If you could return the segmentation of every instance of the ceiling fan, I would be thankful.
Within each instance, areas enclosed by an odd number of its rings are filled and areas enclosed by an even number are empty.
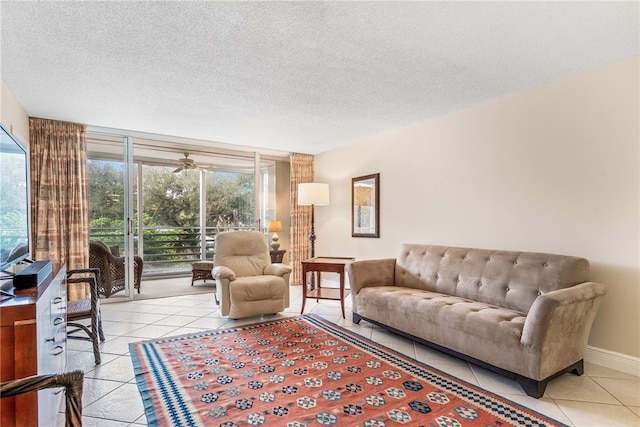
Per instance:
[[[178,159],[179,167],[172,172],[177,174],[183,170],[190,170],[195,169],[200,170],[204,170],[206,171],[215,168],[214,166],[205,166],[196,164],[193,159],[189,159],[189,153],[185,152],[183,158]]]

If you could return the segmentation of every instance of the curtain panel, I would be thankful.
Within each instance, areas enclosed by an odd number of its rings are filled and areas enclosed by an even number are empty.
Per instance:
[[[311,228],[311,206],[298,206],[297,202],[298,194],[298,183],[313,182],[314,176],[314,155],[309,155],[296,153],[292,153],[290,159],[291,204],[290,235],[290,261],[292,269],[291,280],[291,284],[296,285],[302,285],[302,271],[301,262],[310,257],[310,245],[309,236]]]
[[[30,118],[30,148],[31,203],[33,254],[35,260],[51,260],[56,273],[66,263],[68,269],[87,268],[89,255],[88,247],[89,235],[88,206],[88,196],[86,127],[78,124],[34,118]]]

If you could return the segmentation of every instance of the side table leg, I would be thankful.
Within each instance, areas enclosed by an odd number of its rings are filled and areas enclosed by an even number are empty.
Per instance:
[[[346,319],[345,315],[345,311],[344,290],[345,286],[344,279],[344,272],[340,272],[339,274],[340,278],[340,299],[342,312],[342,316],[345,320]]]
[[[302,294],[302,298],[301,315],[302,313],[303,315],[306,302],[307,290],[307,273],[303,268],[303,277]]]

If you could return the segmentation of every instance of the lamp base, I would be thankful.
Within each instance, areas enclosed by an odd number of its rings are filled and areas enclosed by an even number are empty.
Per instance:
[[[274,232],[272,238],[271,248],[275,251],[279,249],[280,246],[278,234]]]

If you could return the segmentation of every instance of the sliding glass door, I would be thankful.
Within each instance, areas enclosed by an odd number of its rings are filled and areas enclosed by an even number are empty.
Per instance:
[[[132,162],[132,138],[103,134],[93,134],[89,142],[89,152],[87,164],[89,195],[90,266],[101,268],[101,278],[102,296],[114,299],[132,299],[134,268],[133,258],[136,253],[136,244],[139,240],[136,226],[137,184],[138,177],[137,168]]]
[[[145,290],[144,281],[162,277],[191,275],[191,263],[196,260],[213,259],[215,235],[225,230],[265,229],[274,212],[274,160],[261,160],[255,153],[225,153],[209,151],[202,147],[187,147],[176,144],[130,138],[106,141],[104,137],[88,133],[89,147],[89,172],[91,239],[105,241],[113,246],[132,247],[119,255],[131,258],[134,254],[140,256],[144,263],[141,293]],[[121,146],[129,141],[132,145],[131,158],[127,163],[123,158],[127,151]],[[132,294],[127,289],[121,296],[128,297]],[[117,160],[115,152],[122,153],[123,157]],[[126,241],[130,236],[132,242],[127,246]]]

